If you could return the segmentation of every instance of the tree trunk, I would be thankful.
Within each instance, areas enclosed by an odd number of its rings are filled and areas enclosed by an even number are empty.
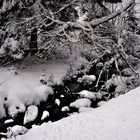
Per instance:
[[[35,55],[33,54],[37,53],[38,49],[37,44],[37,28],[34,28],[31,32],[30,45],[31,55]]]

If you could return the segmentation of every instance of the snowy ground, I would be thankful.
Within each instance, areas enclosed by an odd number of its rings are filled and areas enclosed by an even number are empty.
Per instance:
[[[65,75],[67,68],[67,66],[62,64],[63,65],[58,64],[60,65],[54,64],[56,65],[52,64],[46,64],[48,65],[43,64],[41,65],[28,66],[26,69],[19,70],[19,75],[15,76],[9,71],[10,69],[10,67],[5,68],[7,67],[1,68],[0,66],[0,83],[4,84],[8,83],[12,83],[12,81],[16,80],[14,79],[18,79],[30,82],[31,84],[35,84],[39,83],[39,79],[41,75],[42,71],[46,74],[46,77],[49,77],[52,73],[54,76],[54,78],[56,82],[59,82],[63,76],[64,75]]]
[[[50,123],[45,123],[40,126],[36,126],[30,130],[25,135],[16,137],[16,140],[41,140],[45,139],[50,140],[140,140],[140,101],[140,96],[139,91],[140,93],[140,87],[136,88],[138,89],[133,90],[126,94],[118,97],[109,101],[109,102],[104,104],[103,106],[96,109],[94,109],[90,108],[83,111],[82,113],[73,115],[69,117],[53,123],[49,122]]]

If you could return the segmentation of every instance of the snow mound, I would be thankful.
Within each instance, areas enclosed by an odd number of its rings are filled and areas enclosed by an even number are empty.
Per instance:
[[[90,109],[89,111],[83,112],[79,114],[73,115],[69,117],[54,123],[45,123],[40,126],[34,128],[30,130],[29,131],[29,132],[22,136],[18,136],[17,135],[16,140],[22,140],[20,139],[29,140],[40,140],[44,139],[53,140],[103,140],[139,140],[140,138],[140,100],[140,96],[139,91],[140,93],[140,87],[136,88],[138,89],[133,90],[126,94],[113,99],[108,102],[99,108],[95,109]]]

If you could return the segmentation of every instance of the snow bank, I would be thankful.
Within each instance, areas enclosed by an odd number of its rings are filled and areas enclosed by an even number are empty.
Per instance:
[[[140,93],[140,87],[136,88],[138,89],[133,90],[126,94],[111,100],[105,104],[101,107],[96,109],[91,109],[88,111],[83,112],[79,114],[73,115],[69,117],[54,123],[45,123],[32,129],[27,133],[25,135],[16,137],[16,140],[22,140],[20,139],[29,140],[40,140],[44,139],[51,140],[139,140],[140,138],[140,96],[139,91]]]

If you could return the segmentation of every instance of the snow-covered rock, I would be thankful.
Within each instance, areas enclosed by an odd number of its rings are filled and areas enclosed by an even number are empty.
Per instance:
[[[78,108],[83,107],[90,107],[91,105],[91,101],[88,99],[84,98],[82,99],[78,99],[74,102],[70,104],[70,107]]]
[[[91,85],[95,80],[96,82],[96,76],[94,75],[85,75],[81,78],[78,78],[78,82],[81,83],[83,83],[85,85]]]
[[[50,116],[49,112],[47,111],[43,111],[43,113],[41,119],[42,120],[43,120]]]
[[[32,105],[28,107],[25,113],[24,120],[24,124],[31,122],[35,120],[38,114],[38,110],[37,106],[33,105]]]
[[[62,98],[66,97],[62,94],[62,95],[59,96]]]
[[[62,107],[61,111],[63,112],[68,111],[70,111],[70,108],[67,106],[63,106],[65,107]]]
[[[59,99],[55,99],[55,104],[59,106],[60,106],[60,100]]]
[[[8,130],[7,133],[7,138],[11,138],[14,137],[14,138],[19,135],[21,135],[27,133],[28,129],[23,126],[18,125],[14,125],[16,126],[10,127],[6,130]]]
[[[13,119],[9,119],[4,122],[6,124],[14,122],[14,120]]]
[[[96,99],[96,97],[95,92],[93,92],[86,90],[84,90],[78,93],[80,96],[81,97],[91,99]]]

